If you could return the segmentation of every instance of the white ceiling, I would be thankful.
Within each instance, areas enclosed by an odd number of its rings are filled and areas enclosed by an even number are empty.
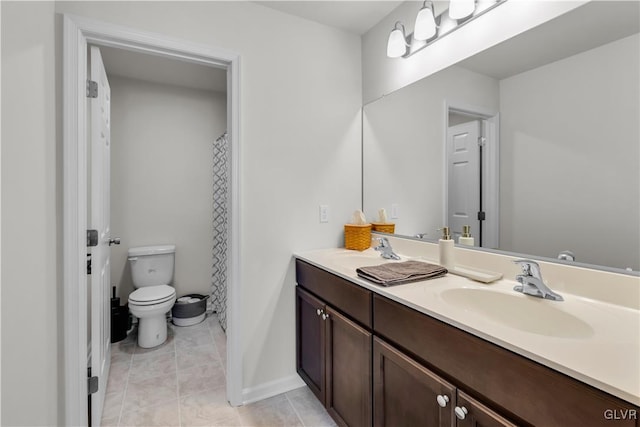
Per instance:
[[[226,92],[226,70],[218,69],[197,64],[174,60],[152,55],[137,53],[117,48],[101,47],[101,51],[107,72],[110,75],[203,90]],[[385,1],[366,0],[352,1],[304,1],[255,1],[255,3],[293,15],[360,35],[364,33],[374,26],[400,4],[403,0]]]
[[[640,32],[640,1],[616,1],[615,7],[611,7],[614,1],[593,1],[571,11],[461,62],[457,65],[500,80],[597,47],[636,33]]]
[[[226,70],[188,62],[115,48],[105,47],[100,47],[101,52],[106,71],[109,76],[117,76],[153,82],[161,84],[167,84],[201,90],[206,90],[226,93]]]
[[[305,0],[301,1],[255,1],[255,3],[293,15],[353,33],[361,36],[378,23],[394,9],[404,2],[403,0],[383,1],[359,0],[355,1],[345,0],[328,0],[322,1]]]
[[[572,11],[459,63],[463,67],[499,79],[505,78],[599,46],[640,31],[640,2],[621,0],[614,8],[610,7],[612,1],[593,1]],[[113,48],[101,47],[102,54],[108,74],[165,84],[171,84],[194,89],[226,92],[226,70]],[[403,1],[364,1],[258,1],[262,5],[311,20],[359,34],[366,32]]]

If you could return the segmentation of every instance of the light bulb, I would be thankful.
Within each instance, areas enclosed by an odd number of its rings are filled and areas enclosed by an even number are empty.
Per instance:
[[[450,0],[449,15],[452,19],[456,19],[456,20],[465,18],[469,16],[474,13],[475,7],[475,0]]]
[[[406,50],[407,46],[406,40],[404,32],[404,27],[401,23],[396,23],[396,25],[389,35],[387,47],[387,56],[391,58],[395,58],[400,57],[406,54]],[[402,28],[398,28],[399,24]]]
[[[433,5],[430,1],[430,6],[427,6],[427,2],[425,1],[424,5],[419,11],[416,18],[414,29],[414,39],[421,41],[427,40],[435,36],[436,32],[436,24],[434,15],[433,10]]]

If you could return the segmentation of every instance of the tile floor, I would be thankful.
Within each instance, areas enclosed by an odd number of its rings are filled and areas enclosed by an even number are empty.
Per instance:
[[[200,324],[188,327],[169,326],[167,341],[161,346],[151,349],[142,349],[136,345],[135,329],[124,341],[112,344],[112,359],[102,420],[103,426],[315,426],[336,426],[333,421],[307,387],[300,388],[259,402],[235,408],[229,405],[225,397],[226,338],[215,315],[211,315]]]

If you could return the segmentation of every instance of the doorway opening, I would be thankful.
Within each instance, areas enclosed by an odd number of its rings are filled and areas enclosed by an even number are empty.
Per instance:
[[[123,49],[131,53],[147,54],[225,70],[227,87],[226,126],[230,148],[230,174],[227,297],[228,304],[227,325],[227,398],[233,406],[242,404],[242,350],[239,327],[240,312],[239,295],[240,274],[239,257],[239,137],[239,54],[168,37],[70,15],[65,15],[63,41],[63,94],[64,100],[63,127],[64,167],[63,202],[64,315],[64,370],[65,425],[87,425],[88,389],[86,360],[88,352],[87,337],[90,333],[87,300],[87,282],[86,259],[87,249],[88,163],[87,157],[90,151],[88,141],[87,62],[88,45],[94,46]]]
[[[480,107],[445,103],[445,129],[444,208],[444,217],[456,242],[461,235],[464,225],[469,225],[475,240],[474,246],[489,248],[498,248],[499,242],[499,113]]]

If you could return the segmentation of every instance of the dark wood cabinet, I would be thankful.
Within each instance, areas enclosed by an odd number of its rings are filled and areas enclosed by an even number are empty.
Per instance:
[[[371,304],[371,293],[348,282],[326,273],[310,265],[299,263],[297,269],[298,285],[296,295],[297,371],[339,426],[371,426],[372,412],[372,390],[371,363],[372,359]],[[341,307],[344,312],[330,304],[327,299],[331,300]]]
[[[322,319],[321,314],[324,307],[324,302],[297,287],[296,292],[296,310],[297,314],[296,331],[296,347],[297,371],[317,398],[324,404],[325,400],[326,383],[325,368],[326,322]]]
[[[296,260],[297,358],[297,371],[339,425],[355,427],[366,426],[492,427],[521,426],[567,427],[600,426],[637,427],[640,408],[577,380],[362,287],[305,262]]]
[[[516,425],[481,403],[459,390],[455,386],[428,369],[407,355],[375,336],[373,346],[374,370],[374,427],[398,426],[469,427],[515,427]]]
[[[305,262],[298,260],[296,262],[296,280],[299,285],[320,298],[326,303],[340,311],[358,323],[371,330],[372,326],[372,292],[346,280]]]
[[[455,409],[457,421],[457,427],[513,427],[517,426],[508,420],[462,391],[457,390],[457,400]]]
[[[371,346],[372,334],[327,305],[325,310],[326,316],[326,397],[325,405],[329,413],[339,425],[350,426],[371,426],[371,392],[372,388],[371,379]]]
[[[374,426],[378,427],[391,426],[417,426],[450,427],[455,426],[454,408],[455,404],[456,388],[451,384],[438,376],[392,346],[375,337],[373,342],[374,412]]]
[[[482,402],[520,425],[527,425],[551,427],[615,426],[635,427],[640,408],[563,374],[410,308],[375,294],[374,299],[374,335],[382,337],[467,392],[482,398]],[[613,419],[617,413],[620,419]]]

